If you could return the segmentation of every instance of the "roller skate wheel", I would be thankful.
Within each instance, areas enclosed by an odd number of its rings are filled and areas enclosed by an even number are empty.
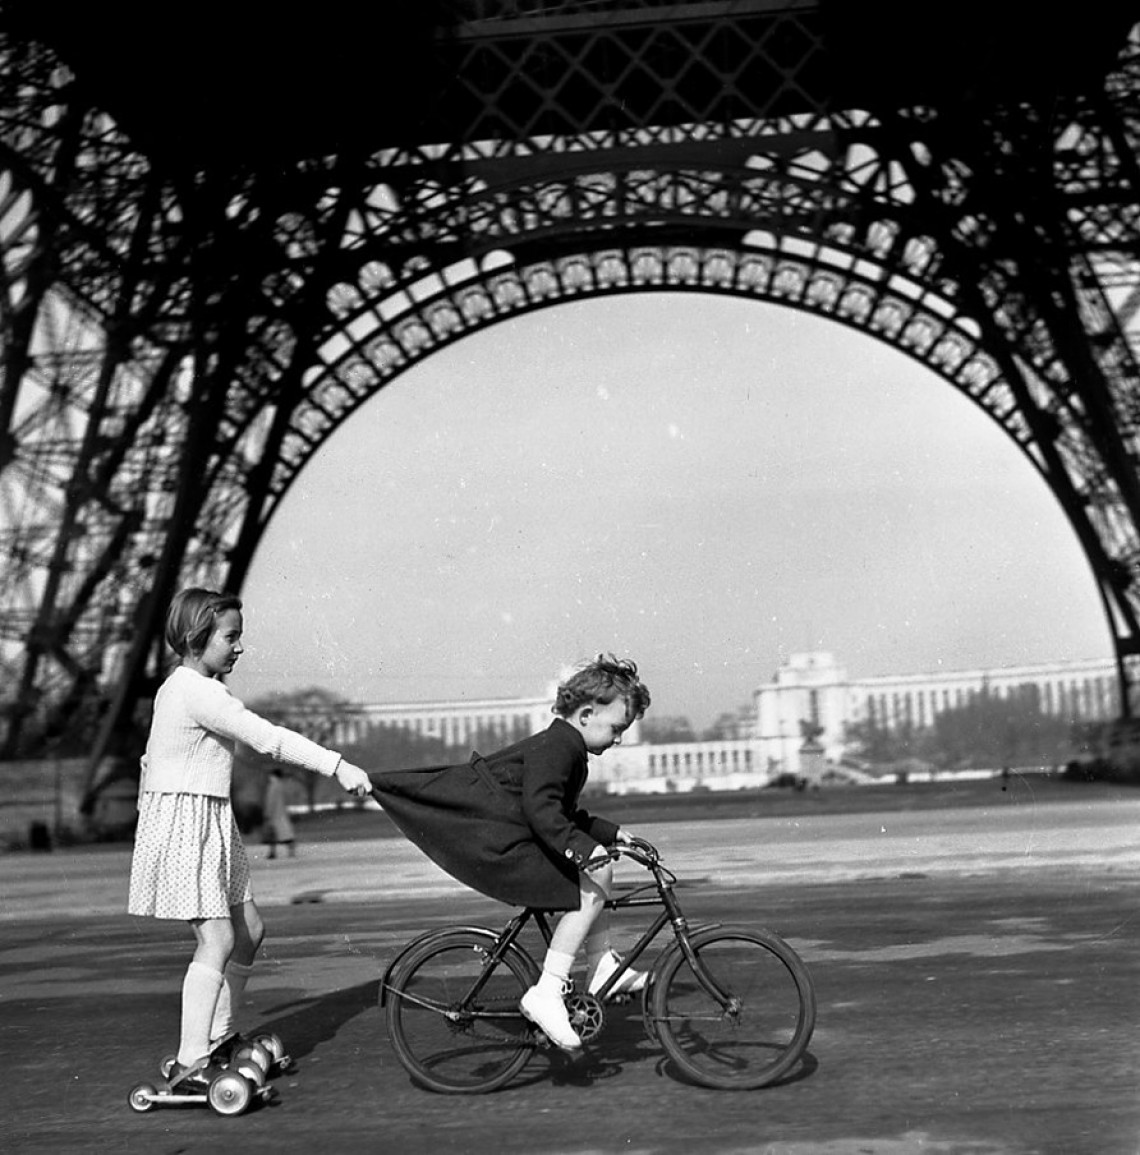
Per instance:
[[[273,1061],[269,1050],[258,1041],[250,1041],[242,1045],[235,1051],[230,1064],[235,1066],[245,1061],[251,1061],[261,1068],[263,1075],[267,1075]]]
[[[135,1112],[144,1113],[154,1109],[157,1092],[152,1085],[144,1083],[138,1085],[131,1090],[128,1097],[128,1104]]]
[[[173,1054],[167,1054],[161,1061],[159,1067],[160,1073],[164,1079],[169,1079],[172,1072],[177,1061],[177,1056]]]
[[[266,1073],[253,1059],[242,1059],[235,1063],[232,1069],[247,1078],[257,1091],[266,1085],[267,1078]]]
[[[272,1062],[279,1062],[285,1057],[285,1050],[282,1040],[276,1035],[272,1033],[259,1033],[253,1037],[253,1041],[266,1049],[270,1056]]]
[[[212,1080],[207,1091],[207,1098],[210,1106],[217,1114],[225,1116],[236,1116],[245,1111],[251,1102],[254,1092],[253,1086],[245,1076],[235,1071],[225,1071]]]

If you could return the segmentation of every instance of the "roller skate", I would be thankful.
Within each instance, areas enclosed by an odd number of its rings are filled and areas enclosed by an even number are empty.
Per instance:
[[[259,1086],[238,1070],[219,1066],[207,1057],[184,1068],[175,1061],[164,1077],[164,1085],[157,1087],[149,1083],[138,1084],[128,1094],[128,1105],[137,1112],[144,1113],[158,1106],[208,1105],[218,1115],[235,1116],[244,1113],[256,1099],[265,1097],[270,1090],[263,1081]]]
[[[229,1070],[234,1070],[243,1075],[258,1089],[264,1087],[271,1077],[291,1069],[292,1061],[286,1053],[279,1037],[268,1032],[259,1032],[252,1035],[243,1035],[235,1031],[212,1044],[208,1059],[212,1065]],[[175,1055],[166,1055],[160,1063],[160,1072],[164,1078],[169,1078],[177,1065]]]
[[[268,1079],[292,1069],[293,1061],[285,1051],[283,1043],[277,1035],[266,1031],[256,1031],[250,1034],[232,1033],[213,1044],[210,1056],[211,1060],[227,1067],[236,1067],[244,1073],[247,1065],[254,1064],[260,1068],[264,1077]]]

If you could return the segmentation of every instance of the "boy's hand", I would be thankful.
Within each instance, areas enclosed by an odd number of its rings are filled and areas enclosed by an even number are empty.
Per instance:
[[[623,829],[619,829],[615,837],[615,841],[621,844],[629,846],[633,844],[634,836]]]
[[[368,774],[361,768],[342,760],[335,771],[335,778],[346,791],[359,797],[367,796],[371,791],[372,785]]]

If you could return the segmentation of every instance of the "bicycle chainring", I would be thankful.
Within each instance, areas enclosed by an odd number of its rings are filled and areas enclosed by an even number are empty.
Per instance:
[[[584,1042],[592,1041],[601,1031],[604,1024],[605,1016],[603,1005],[596,997],[587,993],[573,992],[564,998],[571,1027]]]

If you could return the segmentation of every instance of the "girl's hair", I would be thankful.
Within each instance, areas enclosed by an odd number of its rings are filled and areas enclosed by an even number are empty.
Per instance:
[[[648,688],[638,679],[636,663],[629,659],[618,659],[612,654],[599,654],[595,660],[582,666],[565,682],[559,685],[553,712],[562,717],[567,717],[581,706],[596,702],[607,704],[619,697],[625,699],[628,721],[632,722],[641,717],[651,704]]]
[[[205,648],[212,633],[217,615],[231,609],[242,610],[242,602],[237,596],[200,588],[187,588],[175,595],[167,612],[165,633],[166,641],[175,652],[181,656],[201,653]]]

